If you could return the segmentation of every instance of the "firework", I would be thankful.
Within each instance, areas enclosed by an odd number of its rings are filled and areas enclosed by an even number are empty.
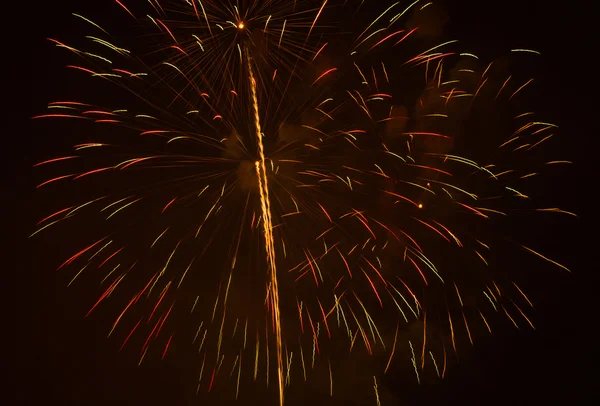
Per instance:
[[[41,189],[76,189],[73,204],[58,208],[40,221],[32,236],[95,219],[101,220],[94,238],[73,248],[74,253],[57,268],[73,272],[69,286],[85,278],[99,279],[100,292],[87,313],[104,310],[115,315],[109,333],[122,338],[121,348],[138,346],[141,363],[149,352],[165,357],[175,342],[190,344],[198,355],[198,389],[210,392],[218,385],[233,386],[236,399],[243,379],[276,385],[279,405],[284,403],[285,388],[296,380],[309,380],[312,370],[326,370],[330,395],[335,393],[333,361],[363,352],[384,358],[383,375],[399,352],[407,355],[419,382],[425,369],[443,378],[450,352],[457,352],[457,336],[472,343],[477,331],[492,331],[491,315],[501,312],[516,326],[533,325],[526,309],[534,306],[520,286],[491,263],[508,240],[499,234],[497,224],[517,212],[570,213],[559,209],[536,207],[523,188],[533,179],[569,162],[542,159],[536,153],[558,130],[517,103],[534,79],[508,75],[502,66],[456,51],[456,40],[432,43],[411,22],[431,5],[424,2],[382,5],[377,2],[248,1],[232,2],[152,0],[138,11],[122,0],[114,4],[122,19],[143,33],[128,43],[86,16],[73,14],[87,34],[81,46],[55,39],[49,40],[73,55],[72,74],[90,76],[90,86],[109,84],[119,93],[119,104],[82,100],[52,102],[39,118],[73,118],[84,132],[102,125],[97,138],[74,145],[74,152],[35,164],[58,173],[37,185]],[[566,269],[528,245],[512,244],[521,250]],[[349,17],[358,13],[373,14],[368,23],[357,27]],[[373,400],[379,402],[377,377],[372,375]],[[536,54],[517,48],[513,55]]]

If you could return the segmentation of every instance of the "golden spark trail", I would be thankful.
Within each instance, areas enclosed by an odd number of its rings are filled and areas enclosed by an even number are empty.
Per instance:
[[[273,236],[268,183],[265,160],[264,150],[256,90],[256,84],[248,50],[245,49],[251,92],[254,115],[254,120],[259,153],[259,160],[255,162],[255,166],[258,180],[263,221],[263,229],[265,240],[265,246],[267,257],[267,261],[270,273],[270,281],[269,292],[271,309],[273,313],[277,359],[279,398],[280,406],[283,406],[284,400],[284,377],[282,357],[281,324],[280,320],[279,295],[276,267],[274,243]]]

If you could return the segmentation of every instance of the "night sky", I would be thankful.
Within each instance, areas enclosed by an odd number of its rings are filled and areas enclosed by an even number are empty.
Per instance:
[[[571,102],[565,99],[575,79],[565,79],[561,70],[567,54],[576,52],[565,47],[565,33],[580,20],[563,10],[571,6],[536,0],[524,3],[513,0],[501,2],[442,0],[447,18],[444,37],[459,40],[481,56],[491,57],[512,48],[529,48],[541,51],[541,61],[536,66],[539,96],[536,101],[537,111],[560,127],[560,158],[576,162],[562,177],[542,184],[540,190],[548,191],[540,206],[550,205],[580,214],[579,219],[567,218],[547,224],[540,221],[536,230],[525,229],[518,231],[536,237],[536,247],[570,268],[574,273],[568,274],[543,262],[531,260],[536,280],[534,323],[537,330],[506,328],[487,338],[479,338],[470,350],[464,350],[458,364],[453,364],[442,382],[417,385],[399,370],[391,373],[380,382],[395,400],[382,405],[500,405],[577,404],[587,398],[591,377],[598,364],[593,359],[598,347],[593,333],[597,328],[597,317],[594,313],[592,275],[597,269],[597,261],[591,259],[595,248],[586,196],[593,187],[592,164],[588,155],[591,143],[581,117],[585,116],[585,98]],[[15,344],[3,349],[16,359],[8,373],[17,379],[14,405],[195,405],[204,404],[195,395],[196,370],[181,356],[159,362],[152,360],[137,367],[137,355],[118,351],[119,340],[106,340],[108,322],[100,314],[85,319],[90,300],[82,290],[65,288],[65,278],[57,276],[53,269],[70,250],[56,233],[51,246],[41,247],[27,238],[38,220],[46,211],[35,190],[41,174],[32,169],[33,164],[48,157],[61,155],[69,146],[57,128],[68,129],[69,122],[44,128],[45,122],[32,122],[29,117],[43,113],[47,103],[73,91],[75,83],[61,89],[70,76],[64,67],[63,56],[45,37],[69,38],[71,12],[106,16],[105,6],[67,0],[55,2],[42,2],[14,18],[23,19],[21,30],[29,30],[14,54],[23,63],[3,79],[3,87],[16,95],[7,107],[9,127],[4,135],[14,147],[4,151],[11,165],[8,197],[16,212],[9,221],[10,254],[15,256],[15,266],[5,267],[5,273],[16,276],[14,301],[16,328],[5,330],[15,334]],[[261,405],[266,403],[258,396],[253,404]],[[321,404],[338,404],[325,397]],[[519,269],[527,268],[527,262],[519,264]]]

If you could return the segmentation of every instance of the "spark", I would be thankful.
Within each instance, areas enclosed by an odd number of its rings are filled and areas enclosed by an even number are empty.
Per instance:
[[[568,268],[562,265],[555,261],[548,258],[536,251],[532,249],[522,245],[523,248],[546,261],[551,263],[567,271],[567,272],[571,272]]]

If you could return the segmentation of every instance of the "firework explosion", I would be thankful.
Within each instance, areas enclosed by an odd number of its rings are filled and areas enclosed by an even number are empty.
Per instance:
[[[442,378],[459,339],[471,342],[482,329],[492,334],[494,314],[502,314],[516,326],[533,326],[527,311],[534,306],[518,283],[492,265],[501,248],[520,249],[567,270],[526,244],[509,243],[496,229],[513,212],[570,213],[556,208],[538,208],[523,190],[531,179],[552,172],[567,161],[546,160],[535,154],[558,130],[517,103],[534,79],[509,75],[502,64],[482,62],[475,54],[456,52],[456,41],[432,43],[413,22],[432,5],[425,2],[404,3],[311,1],[150,1],[138,10],[123,1],[114,0],[117,17],[141,32],[129,44],[84,15],[73,14],[87,34],[80,45],[49,39],[73,55],[72,74],[90,76],[90,86],[111,85],[118,105],[82,100],[52,102],[39,118],[69,118],[95,138],[75,145],[73,153],[35,164],[52,175],[37,187],[59,193],[77,188],[72,205],[56,209],[39,222],[35,235],[83,221],[97,237],[74,245],[74,253],[57,268],[73,272],[69,285],[89,278],[101,287],[87,314],[104,311],[113,317],[109,336],[120,336],[121,346],[139,350],[141,364],[149,353],[165,358],[175,343],[191,345],[198,357],[198,391],[210,392],[222,386],[238,399],[242,379],[275,386],[281,405],[288,385],[325,374],[331,396],[335,396],[334,362],[364,352],[385,359],[370,381],[373,401],[379,403],[376,376],[386,373],[395,355],[407,354],[418,382],[426,371]],[[347,17],[360,13],[373,17],[362,26]],[[512,56],[535,57],[536,51],[517,49]]]

